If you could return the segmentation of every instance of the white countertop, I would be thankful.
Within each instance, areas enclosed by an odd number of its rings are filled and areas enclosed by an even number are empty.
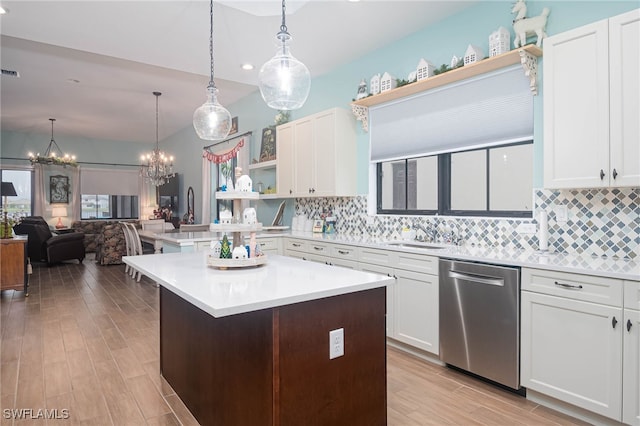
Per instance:
[[[157,234],[156,237],[164,241],[178,245],[192,245],[196,242],[208,241],[215,240],[219,239],[221,234],[219,232],[201,231],[196,232],[183,232],[167,233]]]
[[[315,234],[308,232],[292,232],[287,236],[314,241],[322,241],[357,246],[424,254],[438,257],[489,263],[533,268],[592,275],[629,280],[640,280],[640,260],[595,257],[587,255],[556,253],[542,253],[530,250],[507,249],[491,247],[451,246],[441,249],[432,249],[400,247],[388,244],[388,240],[363,236],[353,236],[338,234]]]
[[[252,268],[220,270],[206,266],[208,251],[191,253],[173,253],[123,257],[124,262],[132,266],[174,293],[215,317],[220,317],[248,312],[387,286],[392,283],[393,279],[383,275],[345,269],[283,256],[269,255],[267,265]]]

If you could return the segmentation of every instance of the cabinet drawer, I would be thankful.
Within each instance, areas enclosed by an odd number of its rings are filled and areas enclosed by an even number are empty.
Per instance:
[[[327,243],[318,242],[314,241],[307,241],[307,253],[322,256],[330,256],[330,249]]]
[[[349,246],[330,244],[330,256],[338,259],[357,260],[358,256],[357,255],[357,251],[355,246]]]
[[[623,300],[623,282],[620,280],[586,275],[522,268],[522,290],[526,290],[539,293],[559,296],[571,299],[579,300],[615,306],[622,306]]]
[[[628,309],[640,310],[640,281],[624,281],[624,307]]]
[[[397,252],[397,268],[415,272],[424,273],[438,276],[438,257],[417,254],[409,253]]]
[[[287,238],[285,241],[285,245],[284,247],[285,251],[302,251],[306,252],[308,250],[307,246],[307,242],[306,240],[296,239]]]
[[[378,249],[364,248],[359,248],[359,255],[358,255],[360,262],[365,263],[374,264],[382,266],[394,266],[395,252],[387,251]]]
[[[279,240],[274,238],[258,238],[256,241],[257,245],[259,245],[263,253],[280,253],[280,247]]]

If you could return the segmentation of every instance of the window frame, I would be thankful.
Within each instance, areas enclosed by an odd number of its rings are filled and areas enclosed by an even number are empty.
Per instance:
[[[533,218],[533,204],[531,210],[489,210],[489,204],[491,200],[490,193],[490,159],[489,150],[499,148],[503,148],[534,143],[533,138],[527,140],[478,148],[473,148],[450,152],[436,154],[438,166],[438,200],[438,209],[434,210],[382,209],[382,165],[385,161],[376,162],[376,212],[380,215],[402,215],[413,216],[417,215],[432,216],[452,216],[475,217],[508,218]],[[486,208],[482,210],[457,210],[451,209],[451,155],[457,153],[484,150],[487,154],[485,159],[486,163],[485,189],[486,193]],[[409,161],[417,157],[393,160],[394,162],[405,161],[405,188],[408,188],[408,180],[407,166]],[[405,192],[405,206],[407,206],[408,194]],[[421,157],[427,157],[433,155],[425,155]]]

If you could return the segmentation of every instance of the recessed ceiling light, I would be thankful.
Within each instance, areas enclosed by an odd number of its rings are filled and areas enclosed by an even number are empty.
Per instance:
[[[243,64],[242,64],[241,68],[244,70],[253,70],[254,68],[255,67],[251,64],[247,63]]]
[[[69,83],[73,83],[76,84],[80,83],[80,80],[72,78],[68,78],[66,81]]]
[[[0,6],[0,15],[6,14],[9,13],[9,9],[3,8],[5,7]]]
[[[355,2],[353,3],[358,2],[361,0],[348,0],[348,2]]]

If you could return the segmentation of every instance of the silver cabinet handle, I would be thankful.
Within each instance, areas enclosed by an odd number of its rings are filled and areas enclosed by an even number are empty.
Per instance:
[[[296,243],[292,243],[292,246],[295,247],[301,247],[301,244]]]
[[[579,284],[580,285],[576,285],[555,281],[554,284],[565,288],[574,289],[578,290],[583,288],[583,286]]]
[[[314,250],[318,251],[322,251],[325,249],[322,247],[314,246],[314,248],[313,246]]]
[[[350,254],[350,252],[349,251],[339,250],[338,249],[338,253],[340,254],[347,255],[345,254]]]
[[[492,285],[500,286],[504,286],[504,280],[477,275],[474,274],[462,273],[456,271],[450,270],[449,275],[450,278],[456,278],[478,283]]]

